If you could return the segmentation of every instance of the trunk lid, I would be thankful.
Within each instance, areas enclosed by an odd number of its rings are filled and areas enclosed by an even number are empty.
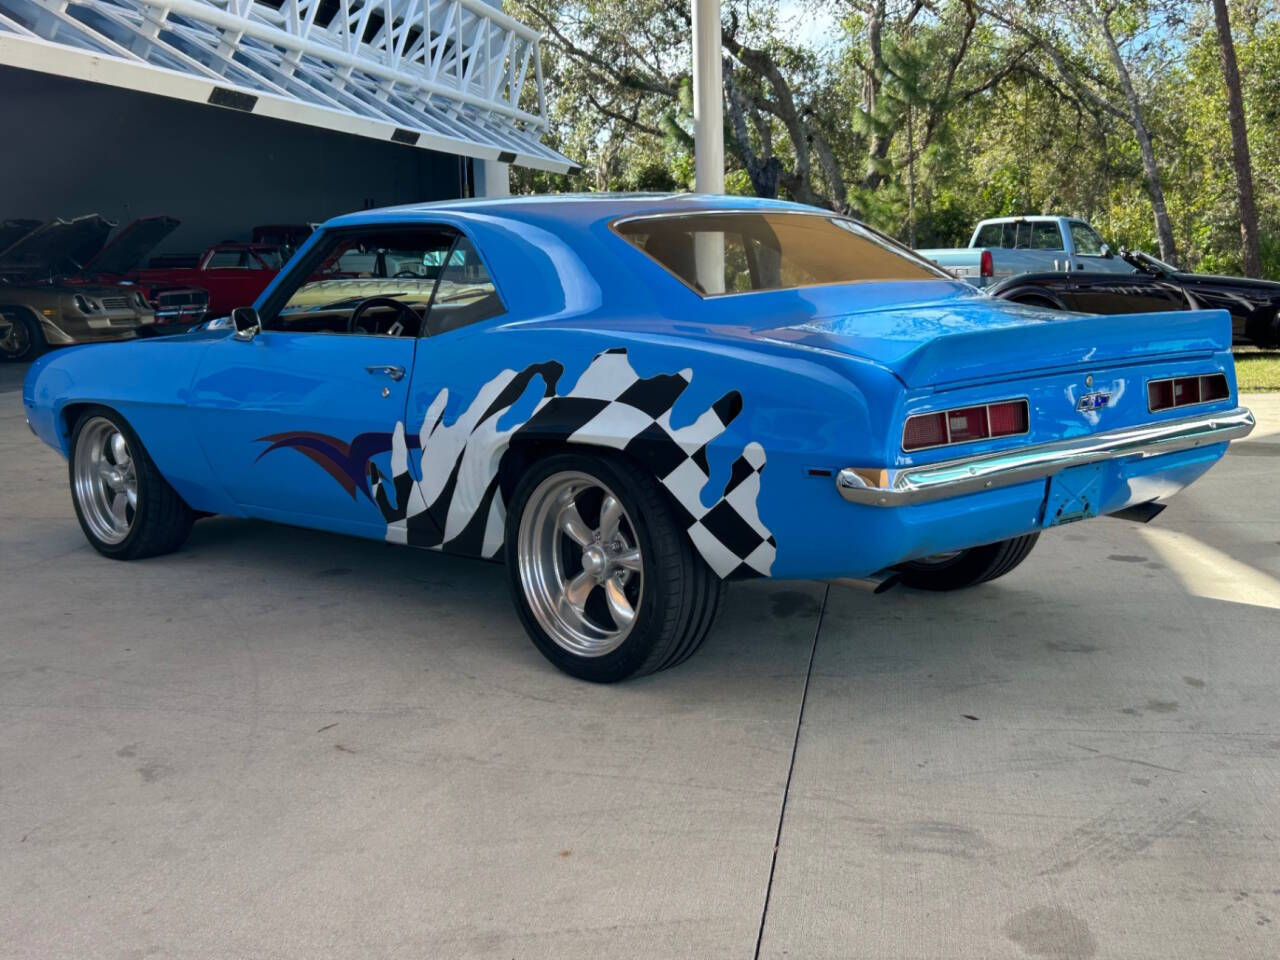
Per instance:
[[[919,388],[1006,379],[1025,374],[1082,366],[1101,367],[1153,356],[1208,354],[1229,349],[1231,341],[1230,315],[1224,310],[1177,311],[1116,316],[1063,313],[1024,306],[982,296],[968,296],[825,316],[758,332],[758,336],[815,349],[864,357],[889,369],[910,387]]]

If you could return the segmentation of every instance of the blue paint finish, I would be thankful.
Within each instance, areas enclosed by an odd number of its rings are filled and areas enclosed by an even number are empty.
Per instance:
[[[1043,514],[1043,526],[1048,527],[1064,525],[1097,516],[1104,486],[1106,465],[1099,463],[1070,468],[1050,479]]]
[[[649,196],[463,201],[364,212],[335,219],[310,238],[293,265],[332,229],[437,222],[463,231],[481,252],[507,309],[500,317],[424,340],[268,332],[245,344],[223,330],[58,351],[33,364],[22,394],[27,415],[40,438],[66,455],[67,405],[95,403],[116,409],[129,419],[163,474],[192,507],[381,538],[390,534],[369,477],[393,477],[397,426],[412,481],[423,485],[421,431],[434,402],[443,428],[455,424],[494,380],[539,364],[559,365],[558,395],[567,394],[602,353],[621,348],[639,378],[683,376],[688,382],[668,413],[672,431],[688,428],[725,396],[740,395],[740,408],[704,451],[710,479],[696,496],[702,510],[719,501],[739,459],[756,443],[766,456],[755,508],[777,545],[770,572],[775,577],[862,576],[906,560],[1037,531],[1058,504],[1050,483],[1038,481],[927,504],[889,509],[848,504],[831,479],[809,471],[932,463],[1180,416],[1187,410],[1148,413],[1147,379],[1225,371],[1231,396],[1199,410],[1230,409],[1236,405],[1229,318],[1223,311],[1185,311],[1114,318],[1048,313],[992,299],[955,280],[846,284],[703,299],[616,234],[609,225],[618,217],[711,209],[809,210],[792,204],[733,197]],[[1226,449],[1220,446],[1100,465],[1090,479],[1091,508],[1102,514],[1177,491],[1203,473]],[[1028,434],[908,454],[899,447],[903,423],[911,415],[1024,396],[1029,404]],[[547,396],[549,374],[534,376],[495,421],[498,434],[526,423]],[[366,373],[365,366],[402,365],[409,374],[399,382]],[[257,302],[262,308],[289,273],[288,267]],[[1108,403],[1079,405],[1081,397],[1106,393]]]
[[[359,335],[340,336],[266,331],[246,343],[227,336],[209,345],[201,357],[189,390],[188,413],[191,428],[200,438],[215,478],[241,510],[252,515],[264,510],[289,513],[297,521],[324,526],[329,519],[366,523],[371,535],[379,535],[383,522],[364,485],[366,463],[353,441],[363,433],[383,434],[385,442],[364,448],[382,453],[389,451],[391,430],[404,414],[409,377],[397,382],[382,374],[370,374],[365,367],[394,365],[412,371],[417,340]],[[302,445],[272,449],[275,436],[284,432],[312,433],[339,439],[342,445]],[[318,465],[304,450],[347,468],[331,474],[332,482],[319,482]],[[344,464],[349,443],[357,460]]]

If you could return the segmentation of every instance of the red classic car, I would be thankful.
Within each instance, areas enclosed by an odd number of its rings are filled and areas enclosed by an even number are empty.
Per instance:
[[[284,259],[279,247],[263,244],[224,242],[209,247],[199,258],[194,267],[154,267],[133,271],[129,276],[141,284],[196,287],[209,291],[208,311],[215,316],[226,314],[236,307],[251,304],[273,279],[283,265]]]

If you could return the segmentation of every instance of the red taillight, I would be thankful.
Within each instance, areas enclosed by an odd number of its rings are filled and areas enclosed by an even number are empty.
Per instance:
[[[1027,417],[1028,413],[1026,401],[1014,401],[1005,403],[993,404],[988,407],[988,413],[991,437],[997,437],[1015,435],[1026,433],[1028,428]]]
[[[1027,432],[1029,419],[1028,402],[1024,399],[955,409],[942,412],[916,415],[908,418],[904,426],[902,448],[906,452],[985,439],[1023,434]]]
[[[991,251],[985,249],[981,252],[980,259],[980,276],[988,278],[993,277],[994,273],[993,258]]]
[[[1149,381],[1148,388],[1149,410],[1156,411],[1171,408],[1174,404],[1173,380],[1162,380],[1158,381]]]
[[[950,442],[954,443],[986,438],[989,434],[985,406],[947,411],[947,417]]]
[[[1201,402],[1209,402],[1227,399],[1230,393],[1226,380],[1225,374],[1201,376],[1200,381]]]
[[[1174,406],[1181,406],[1200,403],[1200,391],[1199,378],[1180,378],[1173,381]]]
[[[909,451],[944,445],[947,443],[947,434],[946,415],[941,413],[909,417],[905,424],[902,444],[904,450]]]
[[[1225,374],[1220,374],[1186,377],[1149,381],[1147,385],[1149,410],[1155,412],[1172,408],[1227,399],[1231,395]]]

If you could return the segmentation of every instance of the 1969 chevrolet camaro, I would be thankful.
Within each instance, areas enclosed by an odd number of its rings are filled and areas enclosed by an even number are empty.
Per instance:
[[[769,200],[688,196],[510,198],[397,208],[339,217],[318,229],[255,304],[187,335],[63,351],[32,366],[23,397],[32,430],[68,458],[74,507],[88,541],[105,556],[130,560],[177,549],[201,513],[242,515],[506,562],[517,610],[534,643],[556,666],[585,679],[611,681],[680,663],[707,635],[731,578],[895,577],[915,588],[947,590],[995,579],[1022,562],[1044,528],[1105,514],[1154,515],[1160,502],[1202,475],[1254,421],[1238,403],[1226,312],[1190,311],[1112,318],[1058,314],[987,298],[874,231],[831,212]]]

